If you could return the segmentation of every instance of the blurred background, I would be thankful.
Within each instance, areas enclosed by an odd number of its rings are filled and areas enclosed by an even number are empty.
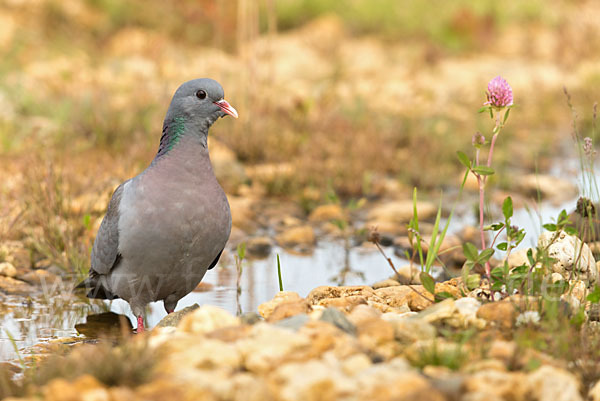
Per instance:
[[[573,114],[562,88],[568,87],[577,115],[577,128],[589,132],[593,118],[592,106],[600,93],[600,2],[579,0],[530,0],[506,3],[484,0],[429,1],[365,0],[192,0],[169,2],[154,0],[1,0],[0,19],[0,239],[30,240],[43,256],[86,267],[90,244],[114,186],[147,167],[157,148],[164,115],[173,91],[185,80],[208,76],[221,82],[230,103],[239,110],[240,120],[223,119],[211,131],[210,151],[221,182],[231,196],[272,198],[294,202],[306,214],[335,195],[340,199],[409,196],[414,185],[422,191],[457,188],[463,171],[454,154],[459,149],[471,154],[471,136],[478,130],[489,136],[492,125],[487,115],[477,114],[490,79],[501,74],[513,87],[516,107],[497,145],[494,163],[498,171],[493,184],[509,191],[513,173],[550,170],[557,159],[572,154]]]
[[[515,106],[496,144],[493,165],[497,173],[487,181],[491,221],[506,195],[514,196],[515,222],[526,229],[529,243],[536,241],[540,223],[527,225],[526,202],[539,203],[540,193],[560,208],[574,206],[579,158],[573,135],[594,137],[595,102],[600,96],[600,3],[596,0],[525,0],[510,2],[483,0],[178,0],[0,0],[0,279],[0,325],[13,333],[18,348],[35,344],[40,339],[76,334],[73,327],[89,313],[108,309],[127,314],[127,305],[88,304],[71,296],[72,280],[87,274],[91,246],[114,187],[147,167],[157,150],[164,116],[173,92],[183,81],[206,76],[222,82],[227,100],[239,111],[240,119],[221,119],[210,131],[209,146],[217,177],[229,195],[234,224],[230,244],[217,269],[211,270],[198,290],[180,303],[180,307],[197,302],[223,306],[232,312],[252,310],[278,292],[275,253],[281,254],[284,288],[305,295],[317,285],[371,284],[392,274],[385,261],[366,240],[366,230],[376,224],[398,268],[405,263],[407,223],[412,216],[412,189],[418,186],[420,231],[424,235],[430,234],[442,190],[444,217],[454,203],[465,170],[455,157],[458,149],[473,157],[471,138],[479,130],[489,139],[493,124],[488,115],[476,113],[486,99],[486,83],[501,74],[514,89]],[[447,240],[448,265],[461,266],[464,260],[459,244],[477,241],[474,228],[477,199],[477,184],[468,180]],[[247,240],[249,257],[266,258],[248,263],[240,280],[234,265],[235,246]],[[0,360],[13,354],[14,340],[0,336]],[[164,314],[161,305],[153,305],[149,323],[155,324]],[[547,209],[544,224],[561,209]]]

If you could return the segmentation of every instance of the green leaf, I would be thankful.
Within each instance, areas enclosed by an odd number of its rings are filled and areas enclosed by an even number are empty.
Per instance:
[[[517,234],[515,240],[515,246],[518,246],[522,241],[525,238],[526,234],[524,229],[521,229]]]
[[[533,252],[532,248],[529,248],[527,251],[527,257],[531,267],[535,265],[535,261],[533,257]]]
[[[559,214],[557,221],[558,224],[561,225],[567,224],[569,222],[569,218],[567,213],[565,209],[563,209]]]
[[[442,207],[442,198],[440,198],[440,201],[433,229],[432,229],[429,249],[427,253],[425,264],[425,271],[430,272],[433,264],[438,254],[439,249],[441,246],[448,227],[448,223],[447,222],[442,233],[439,233],[439,225],[441,217]]]
[[[490,110],[490,106],[486,106],[488,105],[481,107],[478,111],[478,113],[482,113],[488,110],[489,108]]]
[[[555,232],[557,229],[557,225],[553,223],[548,223],[543,225],[543,228],[551,232]]]
[[[502,267],[498,266],[498,267],[493,268],[490,273],[492,279],[500,280],[503,278],[504,274],[504,270]]]
[[[506,197],[503,203],[502,208],[503,214],[506,220],[510,219],[513,215],[513,204],[512,199],[510,196]]]
[[[496,246],[497,248],[498,249],[502,251],[506,251],[508,246],[507,242],[503,242],[501,243],[500,243]]]
[[[242,260],[245,258],[246,247],[246,243],[245,242],[241,242],[243,243],[238,244],[237,249],[237,254],[239,259]]]
[[[466,181],[470,172],[470,168],[469,170],[466,170],[462,180],[460,188],[460,192],[462,192],[463,188],[464,188]]]
[[[524,264],[522,265],[520,265],[513,268],[511,272],[511,276],[513,274],[524,274],[529,272],[529,266],[528,266]]]
[[[466,286],[469,290],[473,290],[479,287],[481,280],[481,278],[479,274],[470,274],[465,282]]]
[[[435,282],[432,276],[425,272],[421,272],[420,275],[420,280],[424,288],[430,293],[435,295]]]
[[[596,285],[593,291],[588,294],[586,298],[589,301],[593,303],[597,303],[600,302],[600,286]]]
[[[503,228],[504,227],[504,223],[499,222],[501,223],[496,223],[492,224],[489,226],[489,230],[496,231],[497,231]]]
[[[476,260],[478,256],[478,252],[476,246],[471,243],[467,242],[463,244],[463,252],[466,259],[470,261],[474,261]]]
[[[574,315],[570,320],[570,323],[574,326],[579,327],[586,321],[586,317],[585,313],[584,308],[580,308]]]
[[[453,299],[454,297],[451,293],[444,291],[442,292],[436,293],[435,296],[436,301],[440,301],[451,298]]]
[[[559,280],[555,282],[548,285],[547,288],[548,293],[553,296],[559,296],[563,294],[569,289],[569,285],[568,281],[564,280]]]
[[[494,254],[495,250],[491,248],[487,248],[482,251],[481,252],[478,257],[477,260],[478,263],[482,264],[488,261],[491,257]]]
[[[279,254],[276,255],[277,261],[278,280],[279,285],[279,289],[282,293],[284,291],[283,286],[281,270],[281,267]]]
[[[474,265],[472,261],[468,261],[463,264],[463,266],[461,270],[461,274],[463,283],[468,283],[470,273]]]
[[[564,227],[564,230],[567,234],[572,235],[578,235],[578,231],[575,227],[571,226],[566,226],[568,227]]]
[[[508,118],[510,112],[510,108],[507,108],[505,113],[503,121],[503,125],[505,124]]]
[[[501,291],[504,284],[504,283],[500,281],[497,281],[492,284],[491,289],[494,291]]]
[[[478,174],[485,176],[493,175],[494,173],[494,169],[490,167],[484,166],[476,166],[472,168],[472,171]]]
[[[462,164],[469,169],[471,168],[471,162],[467,155],[463,152],[461,151],[457,151],[457,155],[459,160],[461,163]]]
[[[413,189],[413,217],[411,221],[411,224],[413,224],[413,228],[417,233],[419,232],[419,228],[417,208],[417,189],[415,186]],[[420,265],[423,266],[424,264],[423,253],[422,248],[420,243],[420,239],[418,236],[417,241],[417,247],[419,258]]]
[[[90,230],[91,228],[91,215],[88,213],[83,216],[83,225],[84,225],[86,229]]]

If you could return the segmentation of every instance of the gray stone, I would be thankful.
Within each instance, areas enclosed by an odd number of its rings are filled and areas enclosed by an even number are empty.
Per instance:
[[[183,309],[179,311],[174,312],[164,317],[155,327],[176,327],[183,318],[188,314],[199,308],[199,304],[194,304]]]
[[[334,325],[343,331],[347,333],[352,335],[356,335],[356,327],[348,319],[345,314],[336,308],[330,307],[324,310],[319,320],[330,323]]]
[[[296,331],[305,325],[309,320],[308,315],[304,314],[299,314],[279,321],[275,323],[276,326],[289,329]]]
[[[240,317],[241,322],[244,324],[249,325],[253,325],[258,322],[264,320],[258,313],[254,312],[249,312],[242,314]]]

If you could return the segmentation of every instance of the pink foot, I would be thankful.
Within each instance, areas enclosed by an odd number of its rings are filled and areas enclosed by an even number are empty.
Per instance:
[[[137,328],[136,333],[141,333],[145,331],[144,326],[143,318],[141,315],[137,317]]]

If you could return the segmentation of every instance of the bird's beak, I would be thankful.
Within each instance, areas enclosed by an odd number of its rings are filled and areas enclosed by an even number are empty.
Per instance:
[[[238,118],[238,114],[236,110],[224,99],[219,100],[213,103],[218,106],[223,112],[235,118]]]

